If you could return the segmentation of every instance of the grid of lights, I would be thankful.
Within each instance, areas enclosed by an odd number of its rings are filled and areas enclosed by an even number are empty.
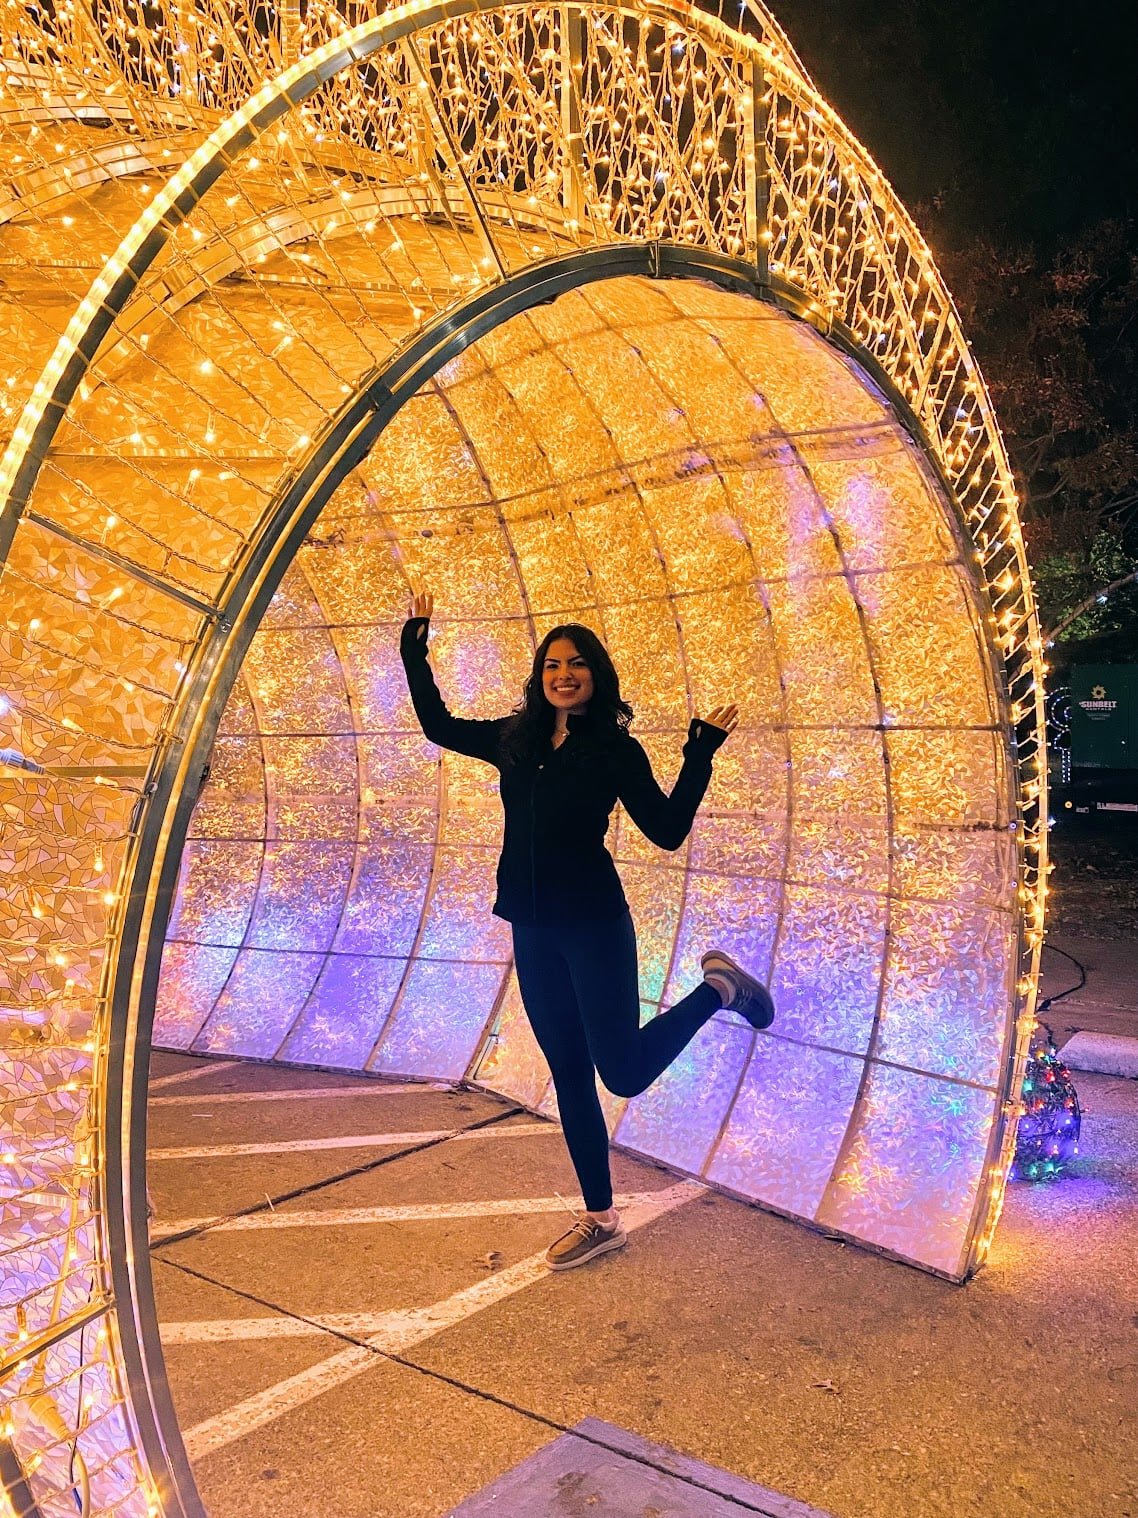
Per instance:
[[[116,1293],[107,1162],[124,1144],[109,1137],[106,1074],[113,1016],[128,1039],[145,1011],[121,942],[132,899],[154,916],[153,886],[135,873],[154,780],[179,762],[175,730],[202,695],[237,575],[262,541],[284,487],[305,472],[338,409],[428,326],[545,260],[629,245],[678,245],[733,262],[879,375],[910,413],[965,528],[984,591],[985,637],[1002,659],[1005,721],[1016,736],[1021,967],[1001,1035],[1003,1080],[957,1275],[982,1260],[998,1217],[1034,1003],[1046,878],[1041,648],[1010,471],[984,387],[930,253],[872,161],[825,104],[766,13],[748,10],[744,30],[682,5],[414,4],[376,16],[362,6],[226,4],[64,3],[46,10],[9,3],[0,16],[4,68],[0,84],[0,252],[5,370],[0,376],[0,557],[0,826],[7,888],[2,914],[0,1147],[5,1189],[4,1289],[0,1304],[1,1437],[21,1474],[12,1501],[35,1501],[41,1512],[179,1512],[168,1441],[148,1430],[126,1367],[135,1307]]]

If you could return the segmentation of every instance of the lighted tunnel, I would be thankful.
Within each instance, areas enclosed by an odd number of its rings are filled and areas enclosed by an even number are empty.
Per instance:
[[[581,619],[603,633],[657,770],[670,784],[691,713],[736,698],[743,712],[684,851],[662,853],[621,819],[613,843],[638,929],[646,1015],[696,983],[700,953],[719,943],[771,981],[780,1014],[773,1035],[756,1038],[743,1019],[724,1013],[643,1098],[608,1103],[617,1141],[747,1195],[954,1274],[979,1179],[1017,962],[1012,795],[980,599],[942,494],[885,399],[806,325],[754,300],[691,282],[629,278],[592,285],[508,321],[448,364],[402,411],[332,498],[267,611],[225,716],[183,860],[154,1035],[163,1046],[486,1083],[535,1107],[548,1099],[546,1070],[522,1016],[509,966],[509,927],[489,914],[501,828],[495,773],[477,761],[438,753],[419,733],[396,650],[411,578],[437,588],[433,662],[456,711],[498,716],[516,701],[536,643],[554,623]]]
[[[550,8],[453,4],[395,10],[344,33],[338,12],[282,10],[269,29],[227,5],[224,59],[177,16],[91,68],[82,42],[29,15],[4,22],[10,64],[0,118],[13,191],[0,206],[0,246],[19,273],[0,292],[10,365],[0,527],[0,815],[5,881],[3,1133],[8,1239],[1,1316],[10,1457],[36,1501],[65,1500],[71,1443],[97,1476],[93,1512],[198,1511],[161,1374],[145,1246],[143,1097],[149,1044],[480,1083],[540,1109],[549,1097],[510,974],[507,929],[488,914],[500,818],[490,770],[427,745],[413,720],[395,649],[413,575],[438,596],[432,660],[452,708],[492,716],[512,705],[541,632],[570,617],[604,635],[659,777],[670,782],[690,713],[735,698],[743,711],[685,849],[662,855],[619,819],[611,839],[638,927],[646,1015],[682,994],[711,942],[770,975],[780,1014],[769,1035],[722,1014],[643,1098],[607,1104],[617,1142],[778,1210],[960,1280],[981,1261],[999,1210],[1042,926],[1040,649],[1010,474],[982,384],[928,251],[871,162],[829,111],[765,13],[748,16],[749,35],[684,6]]]

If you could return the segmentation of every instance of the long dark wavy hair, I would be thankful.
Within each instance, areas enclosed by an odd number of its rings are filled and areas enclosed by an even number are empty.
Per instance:
[[[632,707],[621,697],[617,672],[611,658],[598,637],[591,629],[579,624],[561,624],[550,630],[536,649],[531,672],[524,685],[522,696],[502,734],[504,756],[516,764],[536,757],[547,747],[555,725],[555,709],[545,697],[543,686],[543,667],[550,645],[558,639],[565,638],[572,642],[590,670],[595,688],[588,707],[590,733],[603,742],[626,731],[634,715]]]

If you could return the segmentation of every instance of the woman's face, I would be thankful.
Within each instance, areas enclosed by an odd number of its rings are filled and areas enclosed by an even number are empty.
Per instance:
[[[563,711],[567,714],[583,714],[594,692],[593,676],[586,662],[569,638],[559,637],[549,645],[543,667],[543,689],[546,699],[558,711]]]

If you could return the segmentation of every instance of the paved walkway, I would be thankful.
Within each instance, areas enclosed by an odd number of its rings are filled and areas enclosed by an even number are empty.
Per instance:
[[[1138,934],[1132,939],[1112,940],[1054,934],[1047,937],[1042,963],[1042,987],[1044,996],[1054,995],[1079,982],[1079,964],[1086,970],[1086,985],[1068,996],[1064,996],[1040,1015],[1051,1027],[1060,1048],[1075,1032],[1084,1030],[1138,1038]]]
[[[171,1382],[206,1504],[213,1518],[439,1518],[590,1418],[840,1518],[1138,1518],[1138,1255],[1138,1083],[1084,1075],[1078,1081],[1086,1115],[1081,1159],[1071,1177],[1051,1186],[1013,1188],[987,1270],[961,1289],[618,1156],[614,1172],[632,1234],[628,1248],[579,1271],[549,1276],[540,1255],[563,1224],[573,1181],[557,1129],[486,1094],[157,1054],[150,1116],[155,1273]]]

